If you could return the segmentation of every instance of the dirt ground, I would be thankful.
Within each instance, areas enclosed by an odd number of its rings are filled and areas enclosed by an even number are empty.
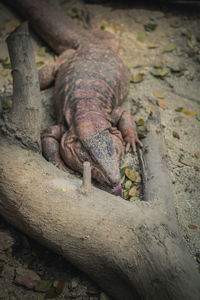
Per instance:
[[[133,114],[136,121],[147,120],[149,113],[156,109],[160,110],[162,124],[168,151],[170,176],[173,184],[175,206],[182,236],[186,242],[189,251],[196,261],[200,271],[200,127],[200,13],[196,7],[176,6],[149,6],[145,4],[126,5],[110,3],[103,4],[99,1],[89,1],[85,3],[76,0],[72,1],[52,1],[77,22],[82,23],[89,20],[90,26],[112,32],[120,42],[119,54],[129,69],[131,81],[129,94],[123,106]],[[41,246],[0,219],[0,299],[4,300],[27,299],[91,299],[109,299],[93,282],[60,257]],[[6,44],[5,40],[8,35],[22,20],[19,16],[4,5],[0,3],[0,96],[1,112],[10,108],[12,104],[12,79]],[[36,60],[38,67],[54,60],[56,55],[31,31]],[[43,128],[55,123],[52,99],[52,88],[42,92],[43,114]],[[36,274],[43,282],[43,287],[32,288],[29,283],[37,279]],[[138,160],[129,153],[122,162],[134,162]],[[33,275],[26,273],[29,269],[34,271]]]

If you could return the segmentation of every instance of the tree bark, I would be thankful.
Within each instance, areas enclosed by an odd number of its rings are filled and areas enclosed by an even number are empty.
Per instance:
[[[9,142],[5,136],[0,139],[0,151],[1,155],[0,168],[0,214],[12,224],[41,243],[63,256],[77,267],[86,273],[94,280],[110,295],[119,300],[144,299],[155,299],[196,300],[200,298],[200,280],[196,265],[188,253],[179,234],[177,222],[173,206],[173,196],[170,190],[170,183],[165,162],[166,155],[161,131],[156,118],[150,120],[150,132],[145,142],[145,148],[148,143],[148,151],[144,152],[142,159],[145,173],[144,182],[145,201],[138,201],[131,203],[93,187],[83,194],[80,180],[71,179],[68,175],[49,163],[39,154]],[[26,131],[26,122],[18,122],[19,130],[24,129],[30,139],[31,129]],[[15,97],[16,112],[20,104],[18,92]],[[32,111],[36,122],[39,115],[30,109],[29,118]],[[39,98],[33,98],[33,107]],[[23,118],[27,118],[25,107]],[[14,120],[19,119],[12,113]],[[156,161],[152,161],[154,157],[156,152]],[[26,56],[33,55],[28,51]],[[27,85],[32,84],[28,79]],[[23,102],[25,106],[30,104]],[[18,74],[14,71],[13,76]]]
[[[11,62],[13,79],[13,104],[11,114],[9,120],[7,120],[7,130],[13,135],[25,145],[34,150],[39,150],[40,148],[41,113],[41,102],[39,85],[38,72],[37,72],[31,40],[28,29],[28,24],[24,22],[8,37],[7,42]]]

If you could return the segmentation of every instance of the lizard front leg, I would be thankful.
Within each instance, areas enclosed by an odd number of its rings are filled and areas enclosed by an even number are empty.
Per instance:
[[[136,125],[132,117],[128,112],[124,110],[120,107],[117,107],[112,111],[111,116],[111,122],[116,126],[117,126],[122,135],[124,142],[125,140],[126,147],[126,151],[128,151],[131,146],[134,152],[136,151],[136,143],[137,143],[141,146],[143,146],[137,135],[136,126]]]
[[[66,128],[62,125],[57,125],[46,128],[41,137],[42,147],[42,152],[45,158],[50,162],[51,162],[59,168],[66,172],[68,169],[64,163],[60,155],[60,141],[63,134],[66,130]]]
[[[75,50],[71,49],[67,49],[69,50],[64,51],[57,59],[55,62],[48,65],[46,65],[39,69],[38,76],[39,74],[40,89],[42,90],[48,88],[53,82],[55,80],[56,74],[60,66],[66,61],[71,59],[75,52]]]

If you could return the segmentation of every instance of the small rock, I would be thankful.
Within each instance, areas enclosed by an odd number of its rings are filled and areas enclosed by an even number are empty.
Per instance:
[[[35,290],[39,292],[46,292],[50,290],[53,284],[53,281],[51,280],[42,280],[35,286]]]
[[[5,265],[4,267],[3,276],[5,280],[5,281],[10,282],[12,282],[14,278],[15,272],[15,268],[11,266]]]
[[[22,285],[30,289],[32,289],[39,283],[41,279],[40,278],[34,271],[25,269],[21,267],[17,267],[16,270],[15,283]]]
[[[4,232],[0,232],[0,251],[2,251],[6,250],[11,247],[12,247],[12,246],[15,242],[15,241],[8,233]]]

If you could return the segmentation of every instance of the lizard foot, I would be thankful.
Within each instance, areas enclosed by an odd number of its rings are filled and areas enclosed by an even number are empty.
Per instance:
[[[135,154],[136,150],[136,143],[140,145],[142,148],[143,146],[143,145],[141,141],[139,139],[137,135],[137,134],[135,135],[130,137],[126,137],[125,140],[126,145],[125,147],[125,151],[128,152],[131,147],[133,151]]]

